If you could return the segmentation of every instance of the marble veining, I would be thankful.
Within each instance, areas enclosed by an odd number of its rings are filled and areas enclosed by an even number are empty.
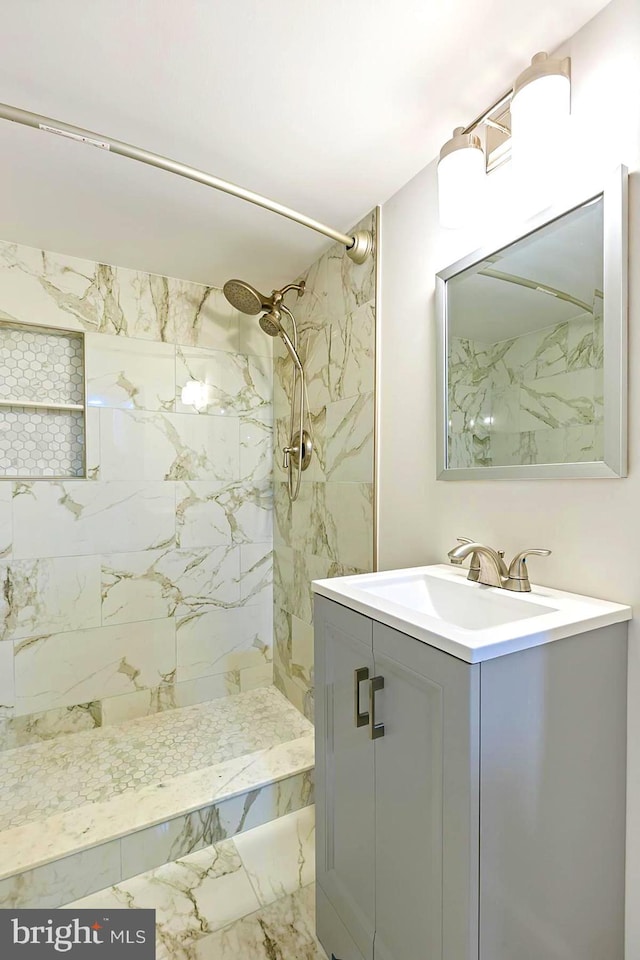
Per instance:
[[[0,639],[16,639],[39,634],[100,625],[99,603],[100,585],[100,567],[97,558],[57,557],[40,559],[0,561],[0,576],[2,583],[0,598]]]
[[[237,546],[226,544],[211,548],[187,550],[145,551],[138,553],[115,554],[102,557],[102,612],[103,624],[153,620],[160,618],[185,617],[221,607],[228,608],[240,603],[240,551]]]
[[[311,803],[313,799],[314,738],[308,731],[305,736],[212,765],[183,775],[166,777],[162,782],[102,801],[87,804],[0,832],[0,872],[6,892],[27,873],[32,873],[37,883],[40,868],[54,862],[68,864],[67,874],[73,875],[75,854],[119,840],[121,863],[120,876],[132,876],[144,869],[153,867]]]
[[[35,316],[41,325],[179,344],[213,348],[234,353],[239,351],[240,343],[236,312],[227,303],[220,289],[190,282],[93,262],[3,241],[0,245],[0,310],[4,318],[27,323]]]
[[[232,840],[224,841],[70,903],[66,907],[103,909],[152,907],[156,909],[158,960],[194,960],[218,957],[249,957],[260,960],[297,960],[326,957],[314,936],[314,812],[311,806],[255,828]],[[256,873],[255,862],[262,864]],[[280,852],[274,860],[276,845]]]
[[[307,372],[310,411],[315,447],[314,460],[303,478],[299,500],[291,506],[286,493],[285,474],[277,458],[274,462],[274,677],[278,688],[309,717],[313,714],[313,666],[307,641],[297,641],[295,660],[291,633],[292,623],[311,625],[312,619],[311,578],[345,575],[354,570],[370,571],[373,565],[373,473],[375,334],[375,256],[362,265],[353,264],[337,244],[305,272],[306,291],[295,307],[300,333],[300,348]],[[291,364],[278,342],[274,346],[274,407],[275,447],[279,450],[288,438],[288,423],[292,384]],[[375,215],[368,216],[357,228],[375,230]]]
[[[236,638],[227,632],[245,619],[232,616],[237,607],[264,607],[271,599],[273,374],[272,344],[252,319],[237,313],[216,288],[0,242],[0,319],[21,325],[3,334],[0,352],[27,357],[23,387],[31,398],[45,386],[53,398],[82,402],[84,394],[78,372],[84,333],[86,366],[86,480],[0,482],[0,651],[9,668],[0,688],[0,748],[13,748],[246,691],[270,682],[272,633],[260,611],[252,639],[243,626]],[[204,652],[207,617],[214,612],[229,613],[224,629],[217,625],[211,650]],[[50,414],[38,414],[49,433],[48,450],[57,456],[62,444],[50,430]],[[178,633],[183,637],[180,666],[186,674],[177,679]],[[19,415],[9,411],[7,427],[20,426]],[[8,395],[15,375],[10,369],[4,383]],[[6,443],[9,460],[20,444]],[[53,462],[45,469],[57,475]]]
[[[450,337],[448,398],[449,436],[449,467],[460,467],[590,461],[603,459],[604,398],[602,318],[597,299],[593,314],[586,314],[546,329],[492,344],[455,337]]]
[[[125,724],[70,735],[52,742],[30,745],[0,754],[0,778],[4,786],[0,798],[0,827],[4,830],[125,793],[149,785],[159,785],[168,777],[175,777],[310,734],[309,724],[272,688],[264,688],[229,698],[135,720]],[[94,763],[97,754],[101,762]]]

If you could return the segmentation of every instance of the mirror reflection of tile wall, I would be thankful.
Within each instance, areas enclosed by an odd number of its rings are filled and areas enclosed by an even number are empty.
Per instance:
[[[455,337],[449,342],[449,383],[448,387],[449,431],[448,464],[453,468],[485,466],[599,461],[604,458],[603,399],[604,389],[602,299],[596,297],[594,315],[587,314],[539,331],[491,344]]]

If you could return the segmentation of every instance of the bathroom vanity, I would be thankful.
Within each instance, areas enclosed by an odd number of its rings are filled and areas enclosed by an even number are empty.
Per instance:
[[[530,594],[513,594],[465,580],[466,570],[432,566],[315,582],[316,778],[317,842],[317,934],[330,959],[345,960],[623,960],[624,909],[627,626],[631,608],[535,586]]]

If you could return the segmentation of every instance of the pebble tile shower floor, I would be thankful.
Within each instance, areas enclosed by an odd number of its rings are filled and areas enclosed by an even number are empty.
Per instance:
[[[309,735],[313,727],[273,686],[96,730],[63,736],[53,740],[6,751],[0,755],[0,781],[4,785],[0,797],[0,831],[37,820],[89,803],[100,801],[256,751]]]

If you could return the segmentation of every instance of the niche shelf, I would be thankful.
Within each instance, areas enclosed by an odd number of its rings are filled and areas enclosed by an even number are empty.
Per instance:
[[[61,479],[85,477],[86,395],[85,382],[84,337],[82,333],[39,326],[0,321],[0,477],[10,479]]]

